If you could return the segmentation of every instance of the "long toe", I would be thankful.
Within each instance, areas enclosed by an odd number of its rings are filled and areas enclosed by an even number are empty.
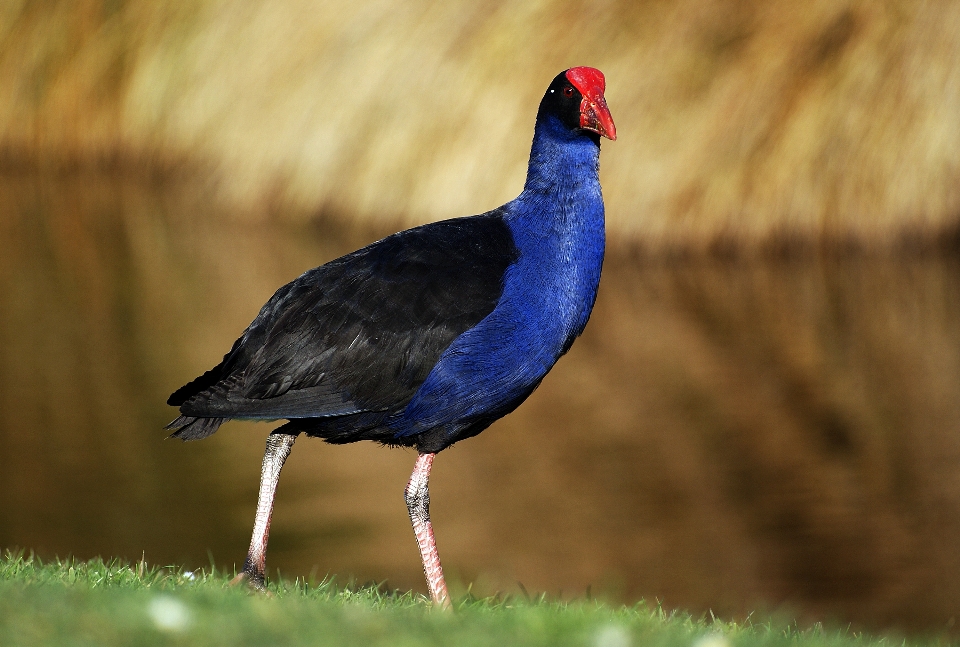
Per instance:
[[[264,577],[258,577],[254,574],[244,571],[242,571],[229,582],[230,586],[237,586],[246,583],[251,588],[259,592],[267,593]]]

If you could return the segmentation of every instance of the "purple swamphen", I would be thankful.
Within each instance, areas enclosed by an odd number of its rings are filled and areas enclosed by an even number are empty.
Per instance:
[[[596,298],[605,246],[604,209],[599,178],[600,136],[616,139],[615,127],[604,97],[605,81],[600,70],[578,66],[556,76],[539,104],[526,182],[519,198],[484,214],[432,223],[400,232],[310,271],[277,290],[220,363],[171,395],[168,402],[182,413],[168,427],[175,437],[190,441],[212,435],[226,419],[288,420],[268,436],[255,523],[248,555],[238,579],[263,589],[266,550],[276,484],[283,464],[300,432],[336,444],[365,440],[417,448],[418,458],[404,493],[432,600],[440,606],[450,606],[430,520],[428,479],[435,454],[456,442],[475,435],[522,403],[583,331]]]

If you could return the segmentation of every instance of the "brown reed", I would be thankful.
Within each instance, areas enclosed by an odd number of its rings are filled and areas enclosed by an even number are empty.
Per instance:
[[[333,216],[399,225],[483,211],[516,196],[522,185],[533,116],[541,90],[557,71],[575,64],[603,69],[621,140],[605,146],[602,175],[612,233],[652,249],[758,245],[784,240],[845,241],[883,248],[904,238],[931,237],[955,230],[960,216],[960,4],[943,1],[768,0],[676,0],[656,2],[448,2],[427,4],[361,0],[349,4],[325,1],[154,3],[51,0],[47,2],[4,2],[0,8],[0,164],[5,169],[99,167],[123,171],[183,170],[209,181],[219,200],[243,218]]]

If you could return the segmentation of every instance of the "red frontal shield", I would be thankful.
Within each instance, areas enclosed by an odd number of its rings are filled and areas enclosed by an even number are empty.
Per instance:
[[[597,69],[588,67],[577,67],[569,69],[566,73],[567,78],[583,96],[580,111],[580,127],[592,131],[611,140],[616,140],[616,128],[606,103],[604,95],[605,87],[605,79],[602,73]]]

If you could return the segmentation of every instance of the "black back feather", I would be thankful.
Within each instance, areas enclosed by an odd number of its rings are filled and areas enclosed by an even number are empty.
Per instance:
[[[499,210],[477,216],[444,221],[406,230],[312,270],[276,291],[221,363],[172,394],[167,403],[179,407],[183,415],[170,425],[176,437],[193,439],[212,434],[223,420],[231,418],[286,419],[342,417],[339,424],[327,425],[342,443],[380,423],[387,416],[402,411],[450,343],[492,311],[502,294],[504,271],[519,257],[511,233]]]

